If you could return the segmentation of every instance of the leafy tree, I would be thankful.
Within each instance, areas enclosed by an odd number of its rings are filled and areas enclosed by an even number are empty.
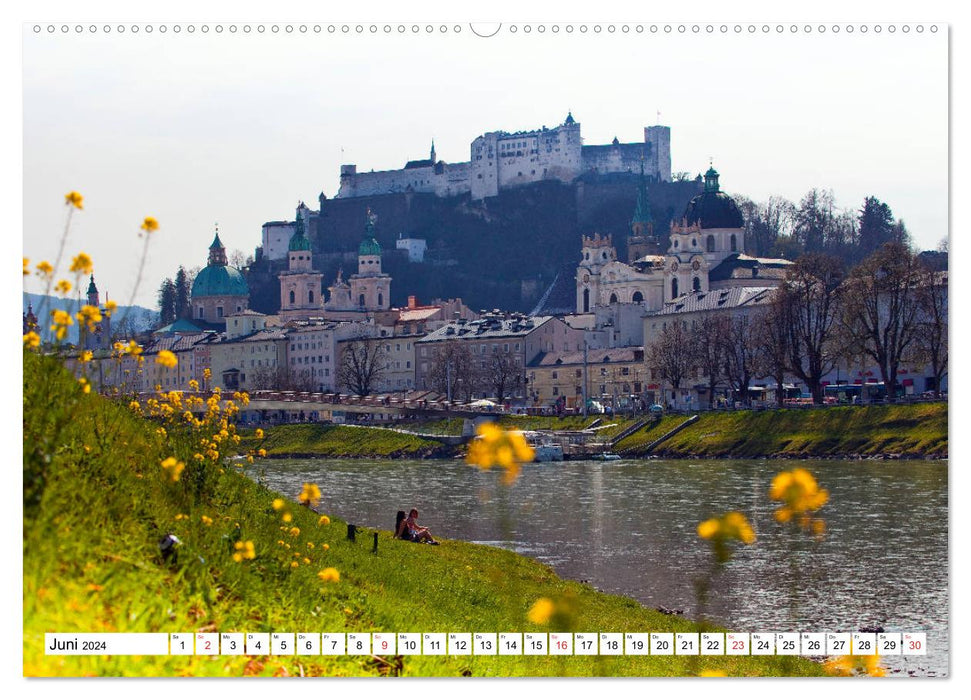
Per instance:
[[[171,278],[166,278],[160,286],[158,293],[158,303],[160,319],[160,324],[164,326],[176,321],[176,288],[174,283]]]
[[[181,319],[187,319],[191,317],[191,305],[190,301],[191,289],[191,283],[187,272],[183,266],[180,266],[175,277],[175,301],[174,305],[175,313],[175,317]]]
[[[863,207],[859,213],[859,242],[862,255],[866,257],[872,254],[882,245],[894,239],[894,219],[890,207],[873,196],[865,197]]]

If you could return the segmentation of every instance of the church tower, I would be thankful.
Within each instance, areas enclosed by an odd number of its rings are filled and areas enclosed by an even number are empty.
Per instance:
[[[305,234],[303,212],[298,208],[294,231],[288,249],[288,270],[282,271],[279,276],[281,286],[280,315],[283,320],[305,319],[320,312],[323,307],[321,290],[322,286],[322,274],[312,268],[312,244]]]
[[[99,297],[99,293],[92,274],[90,277],[89,285],[87,291],[87,303],[88,305],[100,308]]]
[[[633,263],[646,255],[658,255],[662,254],[659,241],[654,229],[654,220],[649,201],[643,161],[641,160],[637,199],[635,209],[630,225],[630,233],[628,239],[628,262]]]
[[[366,218],[365,235],[359,247],[358,264],[358,272],[350,277],[351,297],[353,303],[358,309],[367,311],[386,310],[390,308],[390,291],[391,277],[382,272],[381,259],[382,250],[374,235],[374,224],[377,218],[368,207]]]

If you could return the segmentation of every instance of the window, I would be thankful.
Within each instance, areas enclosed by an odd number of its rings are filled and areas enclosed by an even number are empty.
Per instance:
[[[715,239],[713,235],[708,235],[706,241],[706,252],[710,253],[715,252]]]
[[[223,307],[218,305],[217,310],[217,317],[219,318],[223,318]]]
[[[364,308],[365,304],[365,295],[360,293],[359,298],[359,306]]]
[[[678,294],[678,280],[675,278],[671,280],[671,298],[677,298]]]
[[[552,389],[552,394],[553,396],[557,396],[559,395],[559,391],[557,386],[556,388],[555,385]]]
[[[198,309],[198,318],[203,320],[204,316],[204,309],[201,305]]]
[[[612,293],[609,299],[609,303],[613,304],[618,302],[618,298],[616,293]]]
[[[730,240],[730,247],[733,252],[737,251],[737,239],[735,234],[732,234]]]
[[[292,289],[289,293],[289,302],[291,305],[295,303],[295,293]]]
[[[644,299],[643,295],[640,291],[636,291],[633,295],[632,298],[632,302],[637,303],[641,303]]]
[[[310,304],[314,303],[314,293],[311,289],[308,293],[308,300]]]
[[[557,371],[553,371],[551,374],[551,378],[555,380],[556,379],[558,379],[558,373]]]
[[[693,287],[693,291],[697,291],[695,292],[701,291],[701,283],[700,278],[696,276],[696,277],[693,278],[692,287]]]

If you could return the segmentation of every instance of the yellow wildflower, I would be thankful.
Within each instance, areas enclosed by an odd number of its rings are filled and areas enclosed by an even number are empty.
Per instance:
[[[211,370],[208,368],[204,368],[203,373],[204,379],[208,379],[207,380],[211,378]]]
[[[129,406],[130,410],[135,411],[140,411],[140,405],[138,401],[137,400],[134,400],[130,401]]]
[[[35,331],[30,331],[23,335],[23,344],[29,348],[35,348],[39,347],[41,341],[40,337]]]
[[[330,549],[330,548],[329,544],[325,543],[322,543],[321,545],[322,549],[326,551]]]
[[[726,562],[730,557],[728,546],[732,541],[737,540],[745,544],[752,544],[756,538],[754,531],[746,517],[740,512],[732,511],[718,518],[712,518],[702,522],[697,527],[697,532],[700,538],[710,541],[714,552],[719,562]]]
[[[72,206],[78,209],[83,209],[83,196],[79,192],[75,191],[71,191],[65,195],[65,201],[67,206]]]
[[[290,523],[292,520],[292,515],[289,511],[282,513],[282,521],[285,523]]]
[[[262,458],[266,458],[267,454],[266,450],[261,448],[257,452],[258,456]]]
[[[880,664],[878,655],[861,656],[849,655],[830,660],[824,663],[825,670],[832,675],[843,676],[868,676],[881,677],[885,675],[886,671]]]
[[[335,568],[329,567],[318,572],[318,578],[325,583],[332,582],[339,582],[340,578],[340,572]]]
[[[76,316],[79,322],[87,327],[88,330],[92,332],[96,329],[96,325],[102,321],[102,316],[98,307],[90,305],[84,305]]]
[[[53,271],[53,266],[49,262],[45,260],[40,262],[37,266],[37,274],[41,276],[48,277],[52,275]]]
[[[537,600],[530,609],[527,615],[527,619],[535,624],[543,625],[548,623],[554,611],[554,607],[553,602],[549,599],[544,597]]]
[[[326,515],[321,515],[319,519],[318,520],[318,525],[329,525],[331,521],[329,517]]]
[[[148,216],[144,218],[141,229],[149,233],[156,231],[159,227],[159,223],[155,217]]]
[[[93,260],[86,254],[82,252],[72,259],[72,263],[70,267],[70,271],[79,274],[90,275],[93,271]]]
[[[175,459],[174,457],[169,457],[162,461],[161,465],[167,476],[173,483],[179,480],[181,474],[185,467],[184,463]]]
[[[725,677],[728,675],[725,671],[718,669],[706,669],[701,671],[698,675],[698,677]]]
[[[251,560],[255,558],[255,547],[252,541],[237,541],[234,546],[235,551],[232,558],[238,563],[241,562],[245,559]]]
[[[135,356],[141,355],[143,350],[134,340],[130,340],[128,345],[126,349],[127,354]]]
[[[300,533],[300,529],[299,528],[294,526],[295,527],[290,528],[289,533],[293,538],[299,537]]]
[[[93,358],[93,352],[89,350],[84,350],[80,355],[78,359],[80,363],[85,363],[90,362]]]
[[[257,428],[255,431],[254,436],[255,434],[256,439],[263,439],[264,437],[264,432],[261,428]]]
[[[278,511],[282,509],[285,505],[285,500],[281,498],[277,498],[273,500],[272,505],[273,509]]]
[[[304,483],[301,492],[298,497],[298,502],[306,506],[316,506],[319,501],[321,496],[321,492],[318,486],[312,483]]]
[[[486,470],[498,465],[506,471],[505,478],[506,483],[512,483],[517,478],[521,463],[533,461],[534,451],[528,444],[520,431],[507,431],[491,423],[486,423],[477,428],[477,438],[472,441],[466,458],[466,462]]]
[[[208,526],[212,525],[213,521],[213,519],[205,515],[201,515],[201,520],[204,525]]]
[[[58,281],[54,288],[57,292],[65,295],[69,293],[72,287],[71,283],[67,280],[61,280]]]
[[[821,489],[812,474],[803,468],[798,468],[781,472],[774,477],[769,492],[770,499],[782,502],[773,515],[780,524],[790,522],[795,516],[799,516],[797,520],[802,527],[821,537],[825,530],[825,524],[822,520],[811,518],[809,514],[818,510],[828,501],[829,495],[827,490]]]
[[[105,302],[105,311],[106,315],[110,317],[117,309],[118,304],[114,300],[110,300]]]
[[[198,391],[199,389],[199,384],[197,380],[193,379],[191,379],[188,383],[190,390],[194,391]]]
[[[68,326],[73,325],[73,321],[69,313],[59,309],[55,309],[51,312],[53,319],[53,324],[50,329],[54,333],[57,340],[62,341],[66,337]]]
[[[79,377],[78,381],[81,386],[83,393],[90,393],[91,386],[88,380],[84,377]]]
[[[30,274],[29,267],[29,258],[25,257],[23,257],[23,276],[27,276]]]
[[[156,363],[168,368],[173,368],[177,366],[178,362],[177,357],[171,351],[165,350],[161,350],[156,357]]]

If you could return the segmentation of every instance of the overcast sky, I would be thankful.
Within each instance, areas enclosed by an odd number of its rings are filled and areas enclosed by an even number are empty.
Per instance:
[[[359,170],[399,168],[409,159],[426,157],[433,136],[440,160],[468,161],[470,141],[484,131],[529,129],[557,125],[571,109],[587,144],[643,140],[643,127],[660,121],[672,128],[672,169],[700,173],[712,157],[724,190],[760,200],[776,193],[797,200],[811,187],[832,188],[840,206],[857,209],[870,193],[888,203],[921,247],[932,248],[947,235],[948,140],[947,30],[888,34],[806,33],[721,35],[664,33],[595,33],[508,32],[508,25],[495,37],[482,40],[468,31],[400,36],[373,35],[313,33],[220,33],[154,32],[35,34],[29,25],[24,30],[24,256],[53,259],[63,220],[63,194],[75,188],[85,196],[85,209],[76,217],[67,251],[85,250],[94,258],[99,287],[121,303],[131,294],[139,252],[138,225],[149,214],[160,220],[137,301],[152,307],[158,282],[179,267],[204,265],[216,221],[227,248],[253,253],[263,221],[290,218],[299,199],[316,208],[317,193],[336,194],[340,162],[356,163]]]

